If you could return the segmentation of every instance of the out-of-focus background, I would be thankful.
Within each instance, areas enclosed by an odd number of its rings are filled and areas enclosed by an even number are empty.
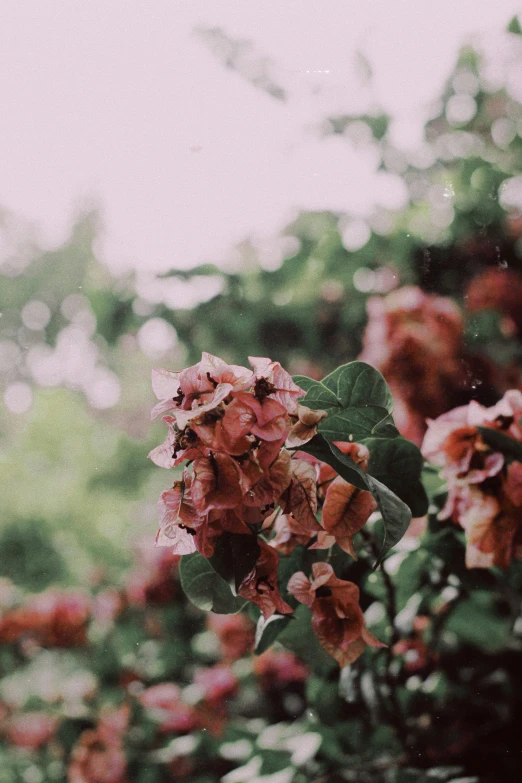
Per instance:
[[[238,4],[19,2],[1,10],[0,353],[3,406],[0,416],[0,603],[4,613],[0,623],[0,781],[200,781],[331,781],[344,764],[356,770],[361,752],[345,738],[356,725],[323,670],[310,679],[307,665],[283,650],[253,661],[248,651],[253,629],[247,616],[205,618],[182,599],[173,556],[154,549],[157,498],[172,478],[145,458],[163,438],[162,424],[149,422],[151,367],[181,368],[198,360],[203,349],[239,364],[250,355],[279,359],[289,371],[318,377],[358,355],[383,371],[397,398],[396,419],[404,435],[420,444],[427,419],[472,399],[491,405],[509,388],[522,388],[522,36],[515,3],[440,2],[428,12],[420,3]],[[508,648],[500,615],[482,634],[464,618],[451,632],[485,654]],[[457,769],[436,779],[451,780],[468,749],[463,746],[442,756],[427,743],[421,766]],[[435,667],[417,647],[412,676],[427,680]],[[372,758],[391,752],[380,734]],[[292,721],[314,714],[316,729]],[[346,729],[337,737],[331,716]]]

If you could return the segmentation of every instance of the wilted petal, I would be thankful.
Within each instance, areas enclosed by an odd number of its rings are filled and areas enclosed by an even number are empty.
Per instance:
[[[332,579],[336,578],[333,568],[330,564],[323,562],[317,562],[312,565],[313,580],[312,581],[312,589],[316,590],[326,584]]]
[[[262,507],[278,501],[288,486],[291,480],[291,470],[290,472],[291,458],[289,452],[283,449],[277,458],[270,466],[257,483],[245,494],[244,501],[245,505]]]
[[[275,536],[270,540],[269,544],[281,554],[287,557],[297,545],[306,545],[310,542],[311,534],[305,530],[304,533],[302,527],[291,515],[283,514],[278,510],[275,514],[275,523],[273,523],[275,532]]]
[[[352,442],[334,441],[334,445],[341,450],[343,454],[349,457],[366,472],[369,459],[369,450],[362,444]],[[338,474],[331,466],[326,463],[320,462],[318,473],[318,485],[324,496],[328,483],[333,480]]]
[[[355,642],[359,642],[356,648],[360,649],[356,657],[364,650],[365,643],[361,639],[362,628],[364,622],[361,617],[362,613],[356,614],[352,617],[340,617],[336,611],[332,598],[316,598],[312,606],[312,628],[323,648],[338,661],[345,660],[347,655],[351,652],[350,648]]]
[[[276,611],[282,614],[287,614],[294,611],[282,598],[279,591],[277,578],[278,572],[279,556],[275,550],[267,544],[259,540],[260,554],[255,567],[242,582],[238,591],[239,595],[249,601],[258,605],[266,619],[272,616]]]
[[[288,590],[296,599],[310,607],[312,611],[312,628],[323,648],[343,666],[353,662],[363,651],[367,644],[376,647],[384,646],[366,628],[362,611],[359,605],[359,590],[355,584],[337,578],[330,564],[319,562],[312,565],[313,578],[310,582],[302,571],[294,574],[289,581]]]
[[[366,472],[370,455],[368,448],[364,445],[359,443],[342,441],[334,441],[334,443],[342,452],[344,454],[349,457]]]
[[[339,546],[353,557],[357,558],[352,542],[353,536],[361,530],[371,514],[376,508],[376,503],[371,493],[357,488],[350,484],[339,476],[329,485],[326,495],[323,508],[322,524],[327,533],[334,536]]]
[[[312,590],[310,581],[302,571],[293,574],[288,583],[287,588],[288,592],[297,600],[311,608],[312,605],[315,598],[315,591]]]
[[[329,549],[337,542],[334,536],[327,533],[327,532],[323,530],[318,533],[316,542],[309,547],[311,549]]]
[[[176,463],[174,455],[175,443],[174,419],[170,416],[166,416],[162,419],[168,424],[168,432],[164,442],[150,451],[148,457],[155,464],[170,470]]]
[[[190,502],[190,493],[184,482],[180,481],[174,483],[173,488],[164,492],[158,502],[158,506],[160,526],[156,539],[156,546],[163,547],[173,547],[173,552],[179,555],[188,554],[194,552],[196,548],[192,526],[196,527],[200,520],[199,516]]]
[[[226,407],[225,415],[222,420],[222,426],[228,437],[232,440],[244,437],[251,432],[251,429],[256,419],[255,414],[251,407],[245,404],[240,400],[236,398]]]
[[[497,475],[503,468],[505,460],[504,455],[498,452],[491,452],[484,457],[483,462],[483,468],[470,469],[466,476],[466,481],[469,483],[480,483],[493,476]]]
[[[177,407],[175,402],[170,398],[159,402],[151,409],[151,419],[154,420],[159,416],[168,413],[172,411]]]
[[[292,427],[288,435],[286,444],[288,448],[297,448],[308,442],[317,432],[317,424],[328,415],[326,411],[320,410],[314,410],[310,409],[305,406],[298,404],[297,412],[298,420]]]
[[[270,397],[267,397],[261,400],[255,397],[254,394],[247,392],[241,392],[235,395],[235,399],[239,404],[250,409],[254,415],[254,420],[251,425],[251,432],[258,437],[264,440],[270,440],[286,439],[290,426],[290,422],[286,408],[280,403]]]
[[[285,514],[292,514],[301,527],[301,532],[313,532],[320,531],[321,527],[315,516],[317,509],[317,497],[316,474],[315,466],[304,460],[291,459],[291,482],[285,494],[285,501],[284,510]]]
[[[495,519],[500,512],[500,506],[496,498],[491,495],[486,495],[478,489],[469,494],[470,499],[467,509],[459,515],[459,521],[466,533],[467,546],[466,555],[466,564],[468,568],[477,567],[489,567],[493,565],[495,560],[495,540],[492,527]]]
[[[219,527],[222,531],[226,531],[231,533],[252,535],[252,532],[245,523],[240,509],[215,509],[209,512],[207,519],[207,524],[211,524]]]
[[[513,557],[514,544],[515,538],[520,526],[520,515],[517,510],[510,513],[503,510],[495,497],[485,495],[476,489],[472,494],[472,502],[466,512],[461,514],[460,521],[466,532],[467,547],[466,552],[466,564],[467,568],[496,566],[505,569],[509,566]]]
[[[174,525],[182,523],[190,527],[196,525],[201,517],[192,504],[191,491],[190,483],[192,478],[185,471],[183,481],[176,481],[172,488],[162,493],[160,500],[158,502],[158,509],[160,522],[160,526],[165,529],[170,525]]]
[[[272,441],[262,441],[256,452],[256,458],[259,465],[263,471],[267,471],[278,457],[284,445],[285,437],[283,436],[280,440]]]
[[[226,430],[223,425],[230,406],[225,407],[221,405],[193,419],[190,423],[190,429],[197,433],[200,440],[206,447],[212,451],[221,451],[234,456],[240,456],[246,453],[251,446],[254,439],[251,435],[235,433]]]
[[[242,491],[246,493],[256,485],[264,475],[264,471],[255,457],[250,453],[247,458],[240,461],[240,479]]]
[[[224,530],[222,523],[223,511],[218,512],[214,511],[203,517],[202,522],[195,529],[195,538],[196,550],[205,557],[209,558],[213,556],[217,539],[223,534]]]
[[[240,468],[233,458],[226,454],[216,453],[209,457],[204,457],[194,460],[194,476],[191,489],[193,502],[196,508],[201,511],[207,511],[218,508],[224,509],[236,507],[242,503],[242,492],[240,484]]]
[[[361,638],[366,644],[375,648],[384,648],[388,646],[379,640],[368,630],[364,625],[361,634]]]

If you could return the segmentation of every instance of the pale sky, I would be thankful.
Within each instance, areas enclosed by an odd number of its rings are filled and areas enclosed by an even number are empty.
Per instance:
[[[401,147],[415,147],[428,104],[436,98],[455,61],[460,44],[482,33],[491,52],[501,45],[500,33],[521,6],[511,0],[438,0],[437,4],[409,0],[361,1],[250,0],[244,2],[189,0],[21,0],[4,4],[0,12],[0,145],[1,157],[0,204],[38,227],[40,243],[50,248],[63,240],[82,205],[94,201],[102,206],[105,226],[98,252],[115,270],[130,266],[154,271],[222,260],[233,245],[249,235],[271,236],[300,209],[332,209],[365,216],[376,201],[393,208],[402,195],[376,169],[377,157],[339,137],[320,139],[319,125],[328,114],[364,111],[372,102],[394,116],[393,137]],[[198,25],[219,26],[231,37],[253,41],[255,57],[268,56],[273,63],[270,74],[289,93],[287,102],[277,101],[220,63],[194,30]],[[364,85],[356,52],[363,53],[375,71],[370,89]]]

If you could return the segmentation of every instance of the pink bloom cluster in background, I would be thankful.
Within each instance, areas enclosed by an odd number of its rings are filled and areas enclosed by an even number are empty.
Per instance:
[[[371,297],[367,302],[368,322],[364,336],[364,350],[359,358],[380,370],[387,381],[394,396],[396,424],[403,435],[419,445],[426,429],[425,418],[434,418],[464,401],[463,394],[469,393],[478,376],[481,384],[492,372],[492,367],[483,359],[467,355],[464,348],[464,321],[458,305],[450,298],[429,294],[414,286],[405,286],[383,297]]]
[[[6,579],[0,581],[0,647],[14,655],[19,664],[45,658],[53,647],[61,648],[57,653],[70,659],[75,654],[81,668],[72,671],[61,681],[44,691],[46,704],[29,708],[18,688],[13,701],[10,691],[3,692],[0,704],[0,739],[8,745],[31,754],[48,752],[54,757],[67,759],[67,780],[71,783],[129,783],[133,778],[129,766],[128,736],[136,735],[141,755],[150,752],[143,726],[148,727],[148,736],[154,747],[179,736],[207,734],[221,740],[238,711],[235,701],[242,687],[250,682],[261,703],[291,684],[302,694],[309,670],[293,653],[268,651],[258,659],[253,657],[254,626],[248,616],[206,614],[204,618],[185,601],[178,580],[178,557],[163,549],[147,551],[140,546],[136,566],[122,587],[98,588],[93,596],[73,590],[48,591],[35,595],[25,595]],[[134,636],[138,625],[142,630],[142,643],[169,639],[169,614],[175,605],[180,612],[182,604],[215,641],[215,660],[201,661],[195,667],[191,658],[177,680],[160,679],[141,670],[125,669],[121,662],[115,662],[105,682],[103,672],[96,672],[96,662],[104,655],[106,646],[114,633],[124,634],[127,627]],[[79,716],[89,725],[79,732],[71,748],[65,751],[61,732]],[[171,763],[177,765],[171,771],[174,777],[190,773],[196,761],[188,755]],[[115,675],[119,683],[117,704],[113,703]],[[241,659],[242,666],[235,672],[233,664]],[[85,664],[93,666],[86,679]],[[137,573],[142,579],[137,590]]]
[[[497,431],[518,444],[522,444],[522,392],[512,389],[496,405],[487,408],[473,401],[466,406],[459,407],[428,423],[428,428],[422,447],[423,456],[439,468],[448,485],[448,496],[446,504],[439,515],[440,520],[451,519],[462,527],[466,534],[466,565],[471,568],[496,566],[507,568],[513,558],[522,557],[522,462],[516,459],[509,461],[507,457],[486,443],[478,428],[482,427]]]
[[[0,642],[14,643],[29,637],[40,645],[48,647],[64,647],[81,646],[86,643],[86,630],[91,611],[91,599],[84,593],[74,590],[49,590],[35,597],[31,604],[12,608],[0,617]]]
[[[250,357],[252,369],[230,364],[204,352],[199,363],[180,372],[153,370],[153,385],[158,401],[152,412],[153,418],[162,414],[168,429],[166,440],[148,455],[155,464],[169,469],[184,465],[182,475],[161,497],[159,503],[160,525],[156,544],[172,548],[173,553],[182,556],[196,551],[208,558],[214,554],[217,540],[225,533],[256,537],[259,550],[257,562],[239,585],[238,595],[259,606],[266,619],[276,612],[286,615],[294,610],[280,595],[277,578],[280,554],[288,555],[297,544],[305,544],[316,549],[328,548],[337,542],[347,553],[356,556],[351,539],[360,530],[376,507],[371,493],[357,489],[342,479],[328,466],[303,452],[291,453],[312,438],[325,412],[310,410],[297,402],[304,394],[280,364],[267,358]],[[325,648],[332,654],[339,630],[331,623],[322,626],[323,602],[309,603],[316,620],[316,634]],[[354,442],[339,446],[365,469],[368,461],[368,450]],[[364,639],[360,625],[360,615],[353,607],[338,619],[345,629],[358,627],[357,639]],[[349,652],[360,654],[364,646],[360,641]],[[316,515],[321,503],[323,512],[321,524]],[[342,582],[350,590],[358,590],[352,583]]]

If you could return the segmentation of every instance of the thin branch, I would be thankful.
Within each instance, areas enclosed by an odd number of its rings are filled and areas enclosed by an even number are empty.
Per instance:
[[[392,671],[392,664],[394,659],[393,648],[400,638],[400,633],[396,625],[395,619],[397,615],[397,606],[394,583],[382,564],[380,569],[386,594],[386,599],[384,603],[387,619],[391,628],[391,635],[389,643],[385,651],[386,655],[386,664],[384,678],[384,683],[389,691],[388,695],[398,739],[405,750],[408,744],[408,732],[406,722],[397,695],[396,678]],[[376,559],[379,555],[379,549],[372,535],[364,529],[360,531],[372,554]]]

